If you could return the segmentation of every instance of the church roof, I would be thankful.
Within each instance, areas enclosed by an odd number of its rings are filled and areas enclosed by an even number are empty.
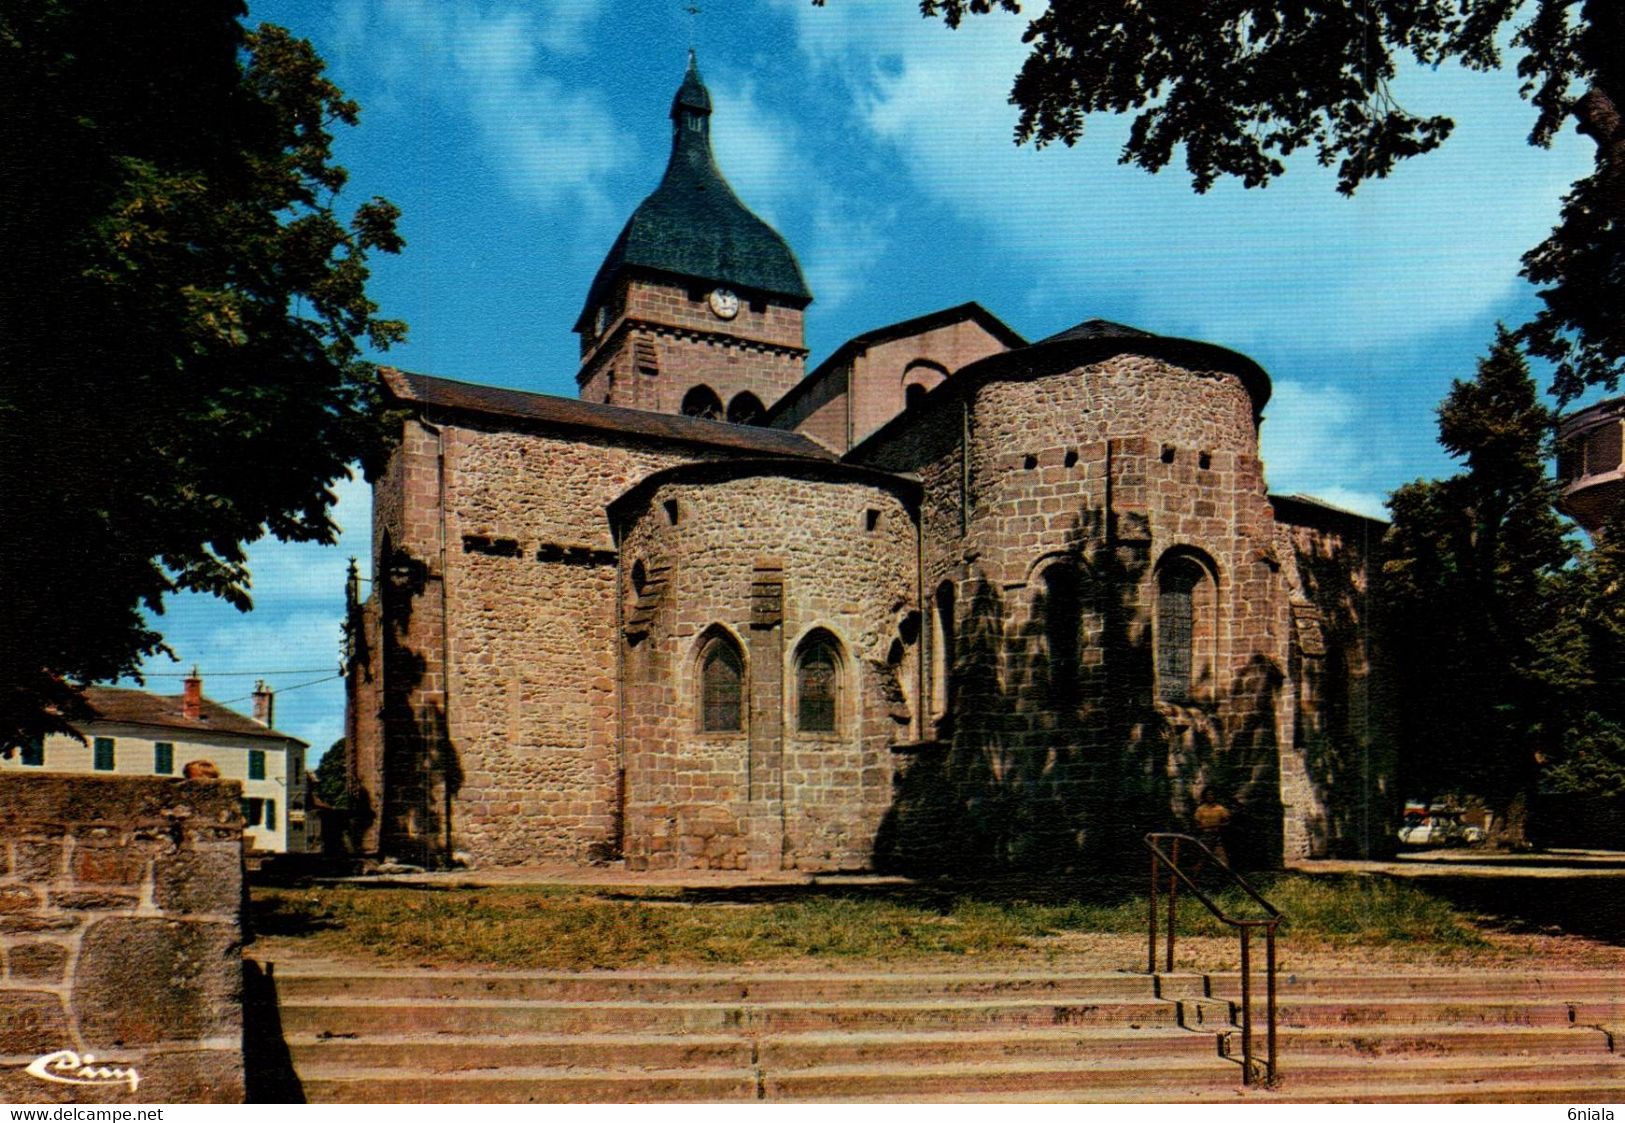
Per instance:
[[[608,297],[615,280],[623,273],[636,271],[675,275],[786,298],[801,307],[812,299],[792,250],[780,235],[745,206],[729,185],[714,161],[709,136],[710,98],[691,52],[688,69],[672,103],[673,141],[669,161],[661,182],[632,214],[595,276],[574,330],[580,332],[589,324],[592,312]]]
[[[898,339],[920,334],[955,322],[970,321],[979,324],[992,336],[1009,348],[1025,347],[1028,341],[978,302],[970,301],[860,333],[843,343],[776,403],[769,407],[769,424],[775,424],[774,418],[782,417],[789,407],[816,387],[818,383],[872,347]]]
[[[389,368],[379,368],[386,389],[400,403],[489,418],[515,426],[571,429],[711,446],[764,455],[833,461],[834,455],[822,445],[798,433],[584,401],[578,399],[472,384]]]
[[[984,382],[1032,377],[1098,362],[1117,354],[1128,353],[1160,358],[1194,370],[1222,370],[1237,376],[1249,394],[1257,419],[1271,395],[1269,375],[1252,358],[1211,343],[1159,335],[1102,319],[1090,319],[1031,344],[995,354],[970,363],[928,395],[927,401],[944,400],[949,396],[970,393]],[[899,415],[847,452],[846,459],[860,462],[887,443],[912,421],[908,412]]]

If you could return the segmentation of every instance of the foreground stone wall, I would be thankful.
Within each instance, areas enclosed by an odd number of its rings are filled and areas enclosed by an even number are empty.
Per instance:
[[[86,1103],[241,1102],[244,1095],[241,993],[242,822],[239,785],[230,782],[42,775],[5,777],[0,788],[0,1101]],[[48,1081],[26,1072],[37,1058],[69,1049],[87,1064],[134,1070],[139,1080],[80,1085]]]

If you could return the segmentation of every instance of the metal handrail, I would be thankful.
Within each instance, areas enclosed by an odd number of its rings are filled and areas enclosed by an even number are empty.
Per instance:
[[[1240,945],[1243,1069],[1243,1084],[1254,1083],[1251,987],[1250,939],[1253,928],[1264,928],[1266,944],[1266,1055],[1264,1083],[1274,1083],[1277,1074],[1276,959],[1275,954],[1276,930],[1283,918],[1276,908],[1200,840],[1183,833],[1155,832],[1146,835],[1144,841],[1152,856],[1149,907],[1148,974],[1157,974],[1158,862],[1168,868],[1168,914],[1165,971],[1173,972],[1178,887],[1181,882],[1218,920],[1237,929]],[[1227,915],[1179,866],[1179,852],[1182,842],[1195,846],[1270,915],[1265,918],[1238,918]],[[1172,844],[1166,853],[1159,844],[1166,839]]]

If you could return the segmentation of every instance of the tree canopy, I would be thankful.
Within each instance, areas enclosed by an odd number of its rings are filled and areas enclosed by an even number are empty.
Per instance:
[[[400,251],[396,207],[376,197],[344,216],[335,202],[347,174],[331,160],[332,126],[356,124],[358,108],[328,79],[312,46],[275,26],[245,30],[240,0],[172,0],[152,5],[94,3],[89,0],[0,0],[0,332],[0,605],[0,746],[62,728],[81,710],[76,685],[128,674],[164,643],[147,616],[178,590],[206,591],[245,609],[251,604],[245,546],[268,532],[291,541],[332,541],[332,486],[356,461],[373,466],[383,453],[375,370],[361,358],[365,343],[381,350],[404,336],[404,325],[381,317],[366,293],[369,253]]]
[[[1194,188],[1201,193],[1225,176],[1259,188],[1287,170],[1286,159],[1305,149],[1322,165],[1337,167],[1338,189],[1345,193],[1446,142],[1455,124],[1447,115],[1413,115],[1393,95],[1392,84],[1407,58],[1425,67],[1452,62],[1480,71],[1503,67],[1507,34],[1524,95],[1534,105],[1529,142],[1546,147],[1569,120],[1596,143],[1595,172],[1572,185],[1552,234],[1525,256],[1523,275],[1539,287],[1543,306],[1519,334],[1527,350],[1554,363],[1553,390],[1565,401],[1592,385],[1617,387],[1625,362],[1625,137],[1625,5],[1615,0],[1376,0],[1330,4],[1314,0],[1232,0],[1223,4],[1180,0],[1052,0],[1024,32],[1031,51],[1015,79],[1009,101],[1018,107],[1017,142],[1074,144],[1083,137],[1091,113],[1133,114],[1132,128],[1120,159],[1156,173],[1171,163],[1181,148]],[[921,11],[958,27],[968,14],[1022,10],[1018,0],[920,0]]]
[[[1384,636],[1392,662],[1398,732],[1407,785],[1431,795],[1462,789],[1484,797],[1505,821],[1517,822],[1539,777],[1539,759],[1553,755],[1564,737],[1552,657],[1564,614],[1564,573],[1576,554],[1569,525],[1554,509],[1558,486],[1545,470],[1554,426],[1516,342],[1503,328],[1472,380],[1456,380],[1439,411],[1439,441],[1465,468],[1447,480],[1414,482],[1398,489],[1390,500],[1392,522],[1384,549]]]

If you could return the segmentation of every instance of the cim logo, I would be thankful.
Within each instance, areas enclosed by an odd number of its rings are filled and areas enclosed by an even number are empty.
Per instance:
[[[56,1083],[83,1086],[102,1086],[126,1083],[131,1093],[137,1090],[140,1078],[135,1068],[96,1064],[95,1056],[88,1053],[81,1056],[72,1050],[64,1049],[39,1057],[28,1065],[24,1071],[37,1078]]]

